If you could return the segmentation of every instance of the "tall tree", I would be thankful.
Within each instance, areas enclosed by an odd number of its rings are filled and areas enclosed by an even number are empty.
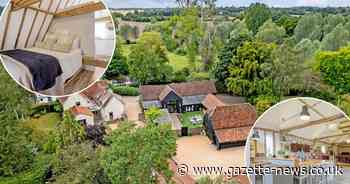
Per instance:
[[[234,28],[232,32],[231,33],[230,38],[218,55],[219,60],[220,61],[215,64],[212,72],[217,80],[221,82],[224,82],[229,75],[229,71],[228,69],[231,64],[232,64],[232,60],[233,56],[237,54],[237,49],[246,41],[248,41],[252,39],[252,33],[249,31],[244,23],[238,20],[234,22]]]
[[[131,53],[128,60],[130,76],[135,79],[141,84],[168,82],[171,80],[173,69],[169,66],[165,48],[163,42],[162,42],[160,33],[154,32],[144,32],[136,44],[131,47]]]
[[[48,183],[53,184],[68,184],[66,183],[74,184],[78,184],[85,183],[90,184],[94,183],[97,184],[102,183],[99,174],[102,170],[99,160],[98,150],[93,149],[92,145],[88,143],[74,144],[67,147],[67,148],[56,153],[55,157],[52,161],[51,172],[52,170],[52,177],[50,178]],[[108,180],[103,182],[103,184],[108,184],[109,182]]]
[[[349,93],[350,91],[350,47],[346,47],[346,48],[341,49],[338,51],[330,52],[332,51],[327,51],[319,53],[317,57],[317,61],[319,62],[319,67],[321,75],[321,79],[328,84],[334,86],[337,92],[342,93]]]
[[[335,26],[337,27],[333,29],[333,31],[326,35],[324,39],[322,40],[321,45],[321,49],[324,50],[335,51],[343,47],[348,45],[350,41],[350,32],[344,28],[344,26],[340,24],[341,25]]]
[[[113,184],[128,183],[138,183],[151,184],[157,182],[157,175],[162,174],[160,175],[164,176],[168,182],[172,176],[172,172],[169,168],[168,161],[176,152],[176,140],[174,132],[171,129],[170,125],[162,125],[158,126],[153,124],[149,124],[144,128],[137,128],[135,129],[133,124],[129,122],[123,122],[117,129],[113,131],[107,139],[108,146],[103,151],[101,163],[105,171],[111,180]]]
[[[320,42],[317,40],[312,41],[308,39],[303,39],[295,46],[295,50],[298,52],[301,57],[302,60],[305,61],[312,60],[310,59],[314,58],[316,52],[319,50],[320,46]]]
[[[21,125],[21,121],[27,117],[28,111],[32,104],[30,98],[31,96],[22,88],[17,85],[11,78],[6,71],[2,65],[0,67],[0,90],[2,91],[2,95],[0,95],[0,158],[0,177],[5,176],[12,176],[31,167],[33,161],[34,155],[31,153],[34,151],[30,141],[28,138],[28,133]]]
[[[122,49],[120,45],[121,43],[120,39],[118,39],[116,45],[115,52],[112,58],[111,62],[108,67],[104,75],[105,78],[110,79],[117,78],[121,76],[122,75],[126,75],[129,73],[127,61],[126,57],[123,56],[121,50]]]
[[[304,38],[312,40],[321,40],[323,35],[322,29],[323,23],[323,18],[321,14],[307,14],[303,16],[302,16],[297,25],[294,31],[294,34],[297,40],[297,42],[300,42]]]
[[[269,43],[273,43],[280,44],[283,42],[284,38],[286,35],[284,28],[280,27],[274,23],[273,24],[272,20],[268,20],[260,27],[258,32],[256,35],[257,40]]]
[[[272,52],[274,48],[274,44],[269,44],[262,42],[245,42],[243,46],[239,47],[237,51],[237,55],[233,57],[232,61],[232,65],[229,66],[229,76],[226,80],[226,84],[229,91],[233,92],[235,94],[243,96],[250,98],[255,96],[259,94],[269,94],[273,93],[272,88],[272,81],[270,75],[272,74],[267,69],[271,68],[273,63]]]
[[[258,31],[260,26],[262,26],[265,22],[266,21],[272,18],[272,14],[270,10],[267,6],[267,5],[259,3],[257,3],[250,5],[250,7],[246,10],[245,15],[245,21],[249,30],[251,30],[255,35]]]
[[[324,35],[326,35],[331,32],[335,28],[339,25],[341,25],[345,23],[345,18],[341,15],[337,14],[333,15],[335,14],[329,14],[329,15],[325,17],[324,25],[323,29],[324,31]]]

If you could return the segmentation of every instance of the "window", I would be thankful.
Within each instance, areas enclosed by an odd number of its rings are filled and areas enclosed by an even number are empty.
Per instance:
[[[86,119],[82,119],[78,121],[83,125],[86,125],[87,124],[87,120]]]
[[[265,132],[266,140],[265,145],[266,143],[266,156],[268,157],[272,157],[274,154],[274,146],[273,133],[271,132]]]
[[[113,112],[109,112],[109,119],[112,120],[113,120]]]
[[[76,101],[76,106],[80,106],[81,104],[79,100],[77,103]]]

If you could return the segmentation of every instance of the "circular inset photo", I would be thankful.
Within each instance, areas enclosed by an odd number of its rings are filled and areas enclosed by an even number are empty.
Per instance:
[[[66,96],[74,93],[78,93],[87,88],[97,81],[104,73],[107,68],[113,54],[115,46],[115,28],[112,16],[103,1],[98,0],[11,0],[4,9],[1,19],[0,26],[0,54],[2,62],[8,72],[16,82],[29,91],[48,96]]]
[[[281,102],[270,108],[258,118],[248,138],[245,150],[245,159],[247,167],[262,168],[270,173],[262,173],[250,175],[251,184],[296,183],[308,183],[311,181],[322,183],[349,183],[350,179],[345,175],[340,173],[349,173],[350,170],[342,166],[348,166],[350,158],[350,120],[342,110],[335,106],[325,101],[313,98],[293,98]],[[290,171],[281,169],[281,173],[278,168],[289,169],[294,169]],[[304,174],[301,168],[309,169]],[[333,172],[337,169],[343,172]]]

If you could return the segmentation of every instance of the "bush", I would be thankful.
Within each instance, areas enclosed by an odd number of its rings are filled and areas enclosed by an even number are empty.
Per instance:
[[[125,96],[138,96],[139,94],[138,88],[127,86],[113,86],[111,87],[114,93]]]
[[[29,170],[16,175],[11,177],[0,177],[0,184],[36,184],[45,183],[46,178],[49,173],[50,163],[51,157],[47,155],[39,155],[35,160],[33,167]]]
[[[254,100],[255,102],[256,111],[257,111],[259,115],[260,115],[270,108],[271,107],[278,102],[278,97],[274,96],[270,96],[263,95],[259,96]]]

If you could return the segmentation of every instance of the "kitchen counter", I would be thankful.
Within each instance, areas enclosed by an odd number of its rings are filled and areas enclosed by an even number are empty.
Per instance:
[[[262,161],[263,160],[254,163],[255,166],[260,165],[264,167],[268,167],[272,168],[277,167],[312,167],[325,166],[325,167],[334,165],[332,162],[328,161],[312,159],[313,160],[308,160],[301,162],[295,160],[291,158],[273,158],[273,159]],[[253,181],[255,181],[251,184],[282,184],[280,183],[287,184],[291,184],[298,183],[305,180],[306,184],[308,176],[304,176],[284,175],[278,175],[277,173],[273,173],[275,174],[254,177]]]

